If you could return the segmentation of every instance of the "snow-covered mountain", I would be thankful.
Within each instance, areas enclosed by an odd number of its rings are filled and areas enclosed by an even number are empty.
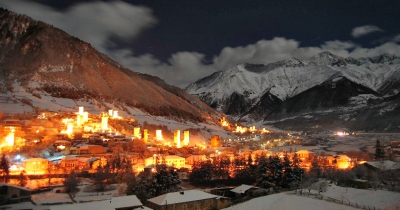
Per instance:
[[[153,116],[162,116],[179,121],[206,122],[216,123],[223,114],[216,111],[181,89],[167,84],[159,78],[152,76],[138,73],[126,68],[95,49],[89,44],[69,35],[63,31],[43,22],[37,21],[25,15],[19,15],[10,11],[0,8],[0,112],[11,111],[8,107],[19,104],[29,108],[25,111],[34,112],[52,107],[60,107],[56,111],[74,108],[78,101],[89,101],[97,106],[99,110],[106,111],[112,105],[120,110],[124,110],[128,115],[130,110],[139,109],[143,112]],[[67,105],[62,103],[71,100],[75,102]],[[53,103],[58,100],[62,101],[52,106],[47,105]]]
[[[386,106],[398,107],[398,100],[394,100],[397,104],[390,100],[400,92],[400,58],[395,55],[385,54],[370,58],[343,58],[328,52],[321,52],[308,60],[290,59],[277,62],[266,65],[242,63],[224,71],[217,72],[190,85],[186,88],[187,92],[198,97],[207,104],[241,121],[252,123],[257,122],[263,124],[273,123],[275,126],[281,122],[287,123],[293,119],[306,114],[310,120],[318,113],[335,113],[339,121],[331,117],[332,123],[338,126],[347,126],[349,120],[356,120],[360,118],[352,115],[360,112],[364,108],[374,108],[370,103],[379,104],[384,106],[375,110],[376,114],[381,115]],[[387,126],[399,128],[400,124]],[[347,117],[339,117],[343,115],[350,115]]]

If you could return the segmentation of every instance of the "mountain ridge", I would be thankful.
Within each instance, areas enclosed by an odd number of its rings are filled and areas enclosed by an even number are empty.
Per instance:
[[[193,95],[198,97],[206,103],[229,115],[235,119],[249,124],[256,123],[265,125],[272,121],[288,119],[296,116],[292,114],[282,114],[280,110],[286,109],[289,103],[297,97],[302,97],[307,100],[292,105],[296,109],[302,113],[316,114],[304,106],[308,101],[314,100],[310,89],[324,89],[327,95],[337,93],[332,90],[322,88],[327,84],[331,84],[332,88],[351,88],[347,91],[357,93],[353,95],[347,95],[346,91],[341,91],[345,96],[335,95],[329,100],[332,106],[324,108],[326,112],[334,110],[337,115],[345,115],[354,116],[355,112],[359,112],[363,110],[356,110],[357,105],[351,101],[360,96],[369,95],[364,97],[375,98],[384,104],[385,98],[396,95],[400,92],[400,57],[387,53],[369,58],[343,58],[328,52],[322,52],[305,61],[295,58],[279,61],[265,65],[261,64],[251,64],[241,63],[231,68],[214,74],[208,77],[206,84],[200,80],[188,86],[185,90]],[[340,124],[344,125],[349,123],[334,116],[330,116],[333,125]],[[324,96],[321,91],[315,100],[316,104],[323,104]],[[400,121],[394,120],[399,126],[392,125],[392,129],[400,130]],[[400,106],[400,101],[392,100],[391,106]],[[335,105],[334,100],[344,100],[345,103]],[[344,83],[337,82],[343,79],[348,82]],[[231,106],[236,107],[236,111],[232,111]],[[341,112],[337,109],[347,110]],[[351,114],[348,110],[354,110]],[[377,109],[377,113],[381,112]]]
[[[212,109],[196,98],[181,92],[179,88],[170,86],[161,82],[156,83],[154,78],[129,70],[95,49],[89,44],[75,37],[70,36],[65,32],[48,24],[34,20],[27,16],[14,13],[4,9],[0,9],[0,76],[0,87],[3,92],[12,92],[15,85],[23,87],[32,93],[41,94],[50,94],[55,97],[76,98],[92,98],[111,103],[118,103],[122,106],[126,106],[139,108],[153,115],[162,116],[168,116],[182,120],[191,120],[196,122],[215,121],[223,114]]]

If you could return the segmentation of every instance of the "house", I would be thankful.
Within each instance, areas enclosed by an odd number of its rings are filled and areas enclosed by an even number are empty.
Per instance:
[[[112,208],[112,209],[119,210],[128,210],[139,207],[143,206],[143,205],[140,201],[136,196],[137,195],[131,195],[127,196],[115,197],[111,198],[110,204]]]
[[[362,189],[367,189],[371,187],[368,180],[357,179],[353,179],[352,181],[351,179],[351,186],[355,188]]]
[[[103,164],[103,159],[95,158],[82,157],[72,156],[66,156],[61,159],[60,167],[66,172],[70,172],[73,170],[76,172],[87,171],[93,169],[94,169],[99,166],[99,164],[105,165],[107,163]]]
[[[135,195],[130,195],[128,196],[114,197],[110,200],[106,200],[91,202],[83,203],[79,203],[60,205],[54,205],[50,206],[50,210],[67,210],[86,209],[107,210],[125,210],[138,209],[142,209],[143,205]]]
[[[185,163],[189,165],[193,165],[194,163],[195,162],[208,160],[207,159],[205,155],[192,155],[188,156],[185,160]]]
[[[1,127],[3,132],[7,133],[8,132],[19,131],[23,128],[22,127],[19,120],[15,119],[7,119],[3,121],[5,122],[1,125]]]
[[[70,148],[72,144],[71,141],[67,140],[56,140],[54,144],[53,143],[54,148],[58,150],[59,151],[65,150],[66,148]]]
[[[335,166],[339,169],[346,169],[351,167],[352,166],[351,161],[351,159],[346,155],[337,155],[339,156],[335,156],[336,162],[337,165]]]
[[[203,210],[220,209],[225,208],[231,205],[231,200],[228,198],[215,195],[211,194],[198,190],[188,190],[186,191],[174,192],[165,194],[152,198],[148,200],[147,206],[155,210],[180,209]]]
[[[49,162],[47,159],[39,158],[30,158],[23,162],[23,167],[25,170],[26,174],[48,174]]]
[[[386,160],[384,161],[369,161],[364,163],[364,164],[367,168],[372,170],[374,171],[378,171],[395,170],[400,169],[400,163],[394,162],[395,161]]]
[[[0,205],[1,205],[9,203],[16,203],[26,201],[30,201],[31,197],[31,192],[29,189],[15,185],[11,184],[4,183],[0,183]]]
[[[254,186],[242,184],[242,185],[239,186],[230,190],[231,192],[235,193],[235,197],[238,198],[244,196],[249,196],[251,197],[253,192],[255,192],[253,191],[259,189],[258,187],[254,187]]]
[[[102,154],[107,152],[105,148],[103,146],[97,145],[82,145],[78,146],[70,147],[69,152],[69,154],[77,155],[84,154]]]
[[[164,156],[160,155],[156,155],[152,157],[150,157],[145,159],[145,164],[144,162],[145,167],[146,167],[153,164],[162,164],[164,163],[170,166],[173,166],[178,169],[180,168],[184,168],[185,166],[185,158],[179,156],[173,155],[166,155]]]
[[[306,150],[300,150],[296,152],[294,153],[296,153],[298,158],[302,160],[312,160],[314,157],[314,152],[313,152]]]

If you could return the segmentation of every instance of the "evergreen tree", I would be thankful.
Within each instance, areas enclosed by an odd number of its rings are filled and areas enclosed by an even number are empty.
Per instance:
[[[156,196],[171,192],[177,191],[179,189],[179,185],[181,182],[179,178],[179,176],[175,168],[171,167],[169,167],[165,164],[159,164],[161,165],[157,165],[157,170],[155,174],[154,173],[154,178],[156,183],[155,188],[156,186],[155,192]]]
[[[381,146],[379,139],[376,140],[375,151],[375,156],[374,154],[375,160],[381,160],[385,159],[385,152],[383,146]]]
[[[253,171],[253,165],[249,164],[246,164],[246,159],[243,157],[239,157],[241,156],[234,158],[233,165],[234,176],[233,178],[239,183],[249,184],[253,184],[255,181],[255,177]]]
[[[296,153],[294,153],[294,155],[292,159],[292,167],[294,182],[292,185],[293,186],[299,186],[301,183],[302,179],[304,175],[304,169],[300,167],[300,163],[301,161],[298,157]]]
[[[1,159],[0,166],[1,171],[2,169],[2,174],[4,178],[5,179],[3,179],[6,184],[9,180],[9,172],[10,164],[8,160],[5,155],[4,153]]]
[[[21,172],[19,175],[18,179],[19,183],[20,184],[18,185],[23,187],[27,184],[28,178],[24,173],[25,172]]]
[[[274,184],[271,179],[267,173],[267,172],[269,169],[269,160],[271,159],[268,159],[264,156],[260,156],[262,157],[257,158],[257,162],[256,177],[257,177],[256,181],[256,185],[263,188],[269,188],[273,186],[274,186]]]
[[[167,193],[179,190],[179,185],[181,182],[175,168],[169,167],[165,164],[157,165],[157,169],[155,173],[148,172],[144,172],[139,175],[136,181],[140,185],[136,185],[131,193],[136,195],[141,201],[145,203],[147,199],[161,195]],[[131,185],[135,185],[133,179]],[[128,190],[130,190],[129,187],[128,185]]]
[[[126,173],[127,175],[125,179],[126,184],[127,186],[126,191],[126,195],[131,195],[135,194],[135,189],[138,185],[138,183],[136,178],[134,174],[132,173]]]
[[[77,186],[79,185],[80,181],[78,177],[77,176],[73,170],[65,180],[63,183],[64,185],[64,191],[67,193],[71,194],[72,197],[74,197],[75,193],[79,191],[78,190]]]
[[[215,158],[213,162],[213,166],[214,166],[212,179],[228,179],[229,177],[229,175],[230,161],[228,157],[222,157],[218,156],[220,157]]]
[[[192,171],[190,175],[189,176],[189,181],[193,184],[204,184],[212,180],[213,169],[214,167],[210,160],[206,160],[208,161],[195,161],[192,167]]]
[[[292,163],[288,155],[286,153],[285,155],[282,164],[283,173],[282,182],[282,188],[292,188],[295,180],[296,180],[292,165]]]
[[[96,191],[103,191],[106,189],[110,182],[110,180],[112,176],[109,169],[106,164],[106,166],[105,167],[99,166],[97,169],[95,174],[94,175],[94,187]]]

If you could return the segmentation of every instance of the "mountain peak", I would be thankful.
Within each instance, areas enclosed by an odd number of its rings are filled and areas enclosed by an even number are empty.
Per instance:
[[[370,58],[371,62],[376,63],[382,63],[389,62],[399,57],[395,56],[397,55],[386,53],[373,57]]]
[[[31,93],[35,91],[58,98],[65,98],[75,100],[85,99],[89,100],[94,98],[102,103],[112,103],[117,105],[122,109],[135,107],[152,115],[183,119],[199,122],[210,120],[221,114],[212,109],[198,99],[189,95],[179,88],[164,84],[162,80],[134,72],[122,66],[104,54],[100,53],[89,44],[69,35],[65,32],[48,24],[34,20],[27,16],[17,14],[0,8],[0,76],[0,91],[13,93],[14,85],[27,90]],[[44,108],[39,105],[35,104],[32,108]]]
[[[318,65],[344,65],[346,64],[343,58],[333,54],[332,53],[328,51],[324,51],[324,52],[319,53],[311,58],[310,61],[317,64]]]

